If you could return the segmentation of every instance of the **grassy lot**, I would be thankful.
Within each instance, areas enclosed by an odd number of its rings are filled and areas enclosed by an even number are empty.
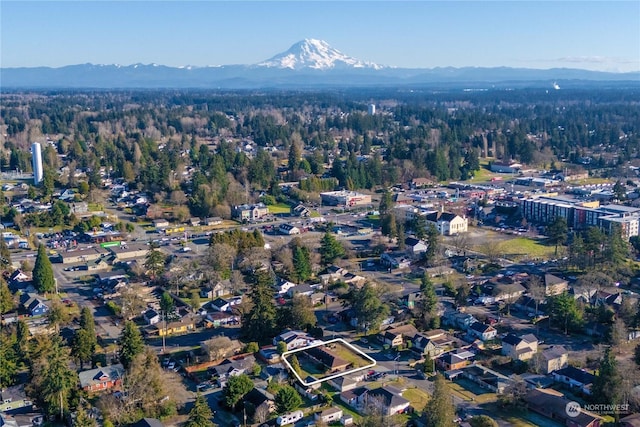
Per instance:
[[[91,212],[101,211],[103,210],[103,206],[102,204],[92,203],[88,203],[88,211]]]
[[[333,343],[335,344],[330,345],[331,350],[343,359],[349,362],[353,365],[353,368],[358,368],[366,365],[371,363],[351,350],[344,346],[338,343]]]
[[[473,401],[481,404],[486,403],[495,402],[497,399],[497,394],[480,389],[475,384],[463,379],[449,383],[450,388],[454,394],[456,394],[462,398],[469,401]]]
[[[424,408],[429,399],[429,395],[424,391],[417,388],[408,389],[403,393],[403,397],[411,402],[411,406],[417,410]]]
[[[288,214],[292,211],[289,205],[284,203],[278,203],[280,204],[273,205],[269,205],[268,208],[269,213],[274,214]]]
[[[506,256],[506,258],[517,260],[523,258],[549,258],[554,256],[555,247],[546,245],[541,242],[524,237],[515,237],[515,238],[503,241],[498,244],[498,251]]]

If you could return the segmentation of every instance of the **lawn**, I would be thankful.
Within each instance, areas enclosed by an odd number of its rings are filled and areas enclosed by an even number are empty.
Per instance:
[[[480,404],[494,402],[497,400],[497,395],[478,388],[475,384],[463,379],[448,383],[453,393],[468,401],[473,401]]]
[[[407,390],[403,393],[403,397],[411,402],[411,406],[416,409],[420,410],[425,407],[429,399],[429,395],[424,391],[420,389],[416,388],[412,388]]]
[[[268,208],[269,213],[274,214],[290,214],[291,212],[291,208],[288,204],[282,203],[281,203],[273,205],[269,205]]]
[[[344,346],[338,343],[334,343],[327,346],[340,357],[348,362],[352,363],[353,367],[352,369],[358,368],[369,364],[370,362],[360,356],[351,350]]]
[[[555,247],[546,245],[541,242],[524,237],[515,237],[515,238],[503,241],[498,244],[498,251],[507,258],[516,260],[520,259],[547,258],[553,257],[555,253]]]

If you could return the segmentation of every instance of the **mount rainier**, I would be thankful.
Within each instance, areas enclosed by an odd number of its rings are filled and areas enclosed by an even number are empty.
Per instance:
[[[374,63],[362,61],[346,55],[338,50],[332,47],[326,42],[322,40],[312,39],[306,39],[292,45],[288,50],[258,64],[259,67],[278,68],[284,68],[294,70],[310,69],[321,70],[352,68],[366,68],[378,70],[384,67]]]
[[[564,88],[596,84],[639,87],[640,73],[612,73],[560,68],[546,70],[502,67],[484,68],[477,67],[417,69],[399,68],[383,66],[351,57],[330,46],[327,42],[315,39],[305,39],[293,45],[286,51],[254,65],[228,65],[204,67],[189,66],[173,67],[154,64],[110,65],[78,64],[56,68],[42,67],[0,68],[1,90],[40,89],[130,89],[134,88],[165,89],[191,88],[196,89],[258,89],[374,87],[389,87],[401,89],[409,89],[425,87],[440,88],[542,87],[552,89],[556,84]]]

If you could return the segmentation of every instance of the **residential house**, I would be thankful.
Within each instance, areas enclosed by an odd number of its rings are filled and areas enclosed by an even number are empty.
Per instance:
[[[31,276],[27,274],[20,269],[15,269],[17,270],[13,271],[9,277],[8,281],[9,283],[16,282],[22,282],[29,281],[31,280]]]
[[[552,374],[555,381],[561,383],[568,385],[572,388],[577,389],[586,395],[590,395],[592,385],[595,379],[595,375],[572,366],[567,366],[567,367],[554,371]]]
[[[232,294],[231,284],[229,280],[223,280],[217,282],[213,285],[208,288],[200,290],[200,297],[203,298],[212,300],[216,298]]]
[[[569,289],[568,281],[566,280],[551,274],[545,274],[544,277],[545,295],[548,296],[560,295],[561,294],[568,291]]]
[[[287,294],[291,288],[292,288],[298,285],[295,283],[282,278],[278,277],[274,285],[275,289],[278,294],[283,295]]]
[[[364,403],[366,396],[368,392],[368,389],[364,387],[359,387],[357,388],[340,393],[340,400],[351,407],[356,408],[360,406]]]
[[[511,333],[502,338],[502,354],[510,357],[514,360],[526,361],[532,358],[537,353],[538,347],[538,339],[532,334],[527,334],[519,337]]]
[[[492,280],[482,285],[482,292],[494,302],[505,301],[513,303],[526,292],[526,288],[519,283],[506,283],[501,280]]]
[[[287,224],[285,223],[279,225],[278,230],[281,234],[288,235],[297,235],[301,233],[301,229],[291,224]]]
[[[294,387],[301,395],[311,401],[315,401],[319,398],[320,394],[318,391],[322,385],[319,383],[313,385],[305,386],[300,383],[296,380]],[[317,378],[310,375],[303,380],[307,383],[317,381]]]
[[[326,409],[321,412],[315,414],[314,417],[316,421],[321,421],[325,426],[331,423],[340,421],[343,415],[343,410],[337,407],[333,406],[327,409]]]
[[[442,318],[443,323],[446,325],[452,326],[466,331],[472,324],[478,321],[474,316],[468,313],[463,313],[459,311],[448,311],[450,312],[445,312]]]
[[[465,350],[455,350],[441,355],[435,359],[437,367],[444,371],[458,370],[463,368],[469,365],[475,356],[473,352]]]
[[[309,284],[305,283],[290,288],[287,293],[291,299],[296,295],[304,295],[309,297],[319,289],[320,285],[316,284]]]
[[[210,313],[207,313],[204,322],[205,327],[212,328],[224,326],[230,324],[238,324],[239,320],[238,316],[232,312],[224,312],[214,311]]]
[[[355,373],[351,375],[342,376],[328,380],[328,384],[335,388],[339,392],[343,392],[353,390],[358,387],[358,385],[364,378],[364,374],[360,373]]]
[[[31,316],[40,316],[48,313],[49,309],[45,301],[35,294],[26,294],[21,296],[22,306],[25,311]]]
[[[115,388],[119,388],[122,384],[123,378],[125,371],[123,365],[119,364],[101,367],[80,372],[78,373],[81,388],[85,391],[90,392],[101,391]]]
[[[228,379],[229,377],[244,374],[250,371],[256,362],[254,355],[248,355],[242,357],[230,359],[226,359],[218,365],[209,368],[208,370],[211,375],[221,381]]]
[[[356,287],[359,287],[364,284],[367,280],[365,277],[354,274],[350,272],[348,272],[342,277],[342,281],[348,285],[352,285]]]
[[[216,299],[212,301],[209,305],[213,310],[221,312],[229,312],[231,309],[232,305],[231,301],[221,298],[216,298]]]
[[[273,340],[273,345],[277,346],[279,342],[285,342],[287,346],[287,352],[298,348],[305,347],[319,342],[321,341],[312,337],[305,332],[297,331],[293,331],[289,330],[284,332],[277,336]]]
[[[180,320],[167,323],[166,326],[158,324],[153,325],[151,331],[156,333],[160,336],[165,336],[186,333],[195,330],[195,320],[192,316],[188,316]]]
[[[381,254],[380,260],[383,265],[391,269],[404,269],[410,267],[412,261],[404,255],[406,254],[400,253],[390,253],[386,252]]]
[[[428,356],[432,358],[439,356],[444,350],[441,346],[436,343],[433,339],[430,339],[421,334],[416,334],[412,340],[412,350],[417,353],[424,357]]]
[[[476,363],[463,369],[461,375],[466,378],[474,382],[484,388],[496,393],[503,393],[506,387],[512,383],[511,379],[505,376],[482,365]]]
[[[18,413],[11,415],[0,411],[0,426],[9,427],[27,427],[42,426],[45,420],[45,416],[41,413]]]
[[[563,424],[569,427],[599,427],[604,419],[596,415],[580,408],[579,405],[575,406],[576,413],[570,413],[569,408],[575,408],[570,405],[571,400],[564,397],[562,393],[549,389],[531,389],[524,397],[528,409],[550,419],[555,421],[559,424]]]
[[[479,339],[482,341],[486,341],[494,339],[497,335],[497,330],[493,326],[479,322],[473,322],[469,327],[467,331],[468,335]]]
[[[371,405],[376,408],[381,410],[383,415],[388,416],[403,413],[410,405],[410,401],[403,397],[401,391],[391,386],[384,386],[373,390],[369,390],[365,398],[365,411],[367,405]]]
[[[190,226],[195,227],[200,225],[201,223],[201,219],[197,217],[191,217],[189,221]]]
[[[462,217],[456,214],[447,212],[435,211],[436,212],[431,212],[426,215],[426,222],[434,225],[440,235],[449,236],[468,232],[468,221],[466,217]]]
[[[323,285],[326,285],[332,282],[341,281],[344,275],[348,274],[348,270],[334,265],[332,265],[326,268],[325,273],[318,275]]]
[[[4,388],[0,388],[0,412],[12,411],[20,408],[33,406],[31,400],[28,398],[24,389],[24,384],[20,384],[13,386]]]
[[[540,358],[538,362],[542,373],[548,374],[567,367],[568,365],[568,352],[563,346],[555,345],[543,350],[540,354]]]
[[[423,241],[414,237],[407,237],[405,240],[405,245],[406,251],[411,257],[415,259],[422,258],[427,251],[428,245]]]
[[[317,362],[322,364],[328,372],[334,373],[346,370],[352,363],[344,359],[343,359],[327,347],[321,346],[313,347],[305,351],[305,355],[309,357]]]
[[[257,203],[259,204],[249,205],[245,204],[245,205],[234,206],[232,210],[232,217],[240,221],[255,221],[260,219],[268,215],[268,207],[262,203]]]
[[[256,412],[261,412],[265,411],[270,414],[275,411],[275,398],[272,394],[267,391],[260,388],[255,387],[243,397],[243,401],[251,404]]]
[[[309,217],[311,213],[311,212],[308,208],[301,204],[298,204],[298,205],[294,207],[291,209],[291,213],[293,216],[302,217]]]
[[[145,321],[148,325],[154,325],[160,322],[161,318],[160,314],[156,310],[152,309],[149,309],[143,313],[143,317]]]
[[[382,331],[378,334],[378,338],[384,345],[388,345],[395,348],[403,345],[406,341],[411,339],[418,334],[417,329],[412,324],[404,325]]]

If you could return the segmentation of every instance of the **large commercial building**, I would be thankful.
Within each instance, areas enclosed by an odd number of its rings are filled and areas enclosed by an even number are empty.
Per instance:
[[[630,207],[621,205],[609,204],[600,206],[598,201],[584,201],[563,197],[540,197],[536,198],[522,199],[521,204],[522,214],[529,221],[545,224],[549,224],[557,217],[565,218],[569,227],[576,229],[583,229],[589,227],[598,227],[607,232],[611,232],[615,227],[620,229],[622,237],[626,240],[633,236],[639,235],[640,215],[640,208]]]
[[[42,155],[41,151],[41,147],[39,143],[36,142],[31,145],[32,161],[32,166],[34,177],[34,185],[38,185],[42,181],[43,177]]]
[[[372,203],[370,195],[350,191],[346,191],[336,191],[320,193],[321,198],[323,205],[338,206],[353,206],[368,205]]]

